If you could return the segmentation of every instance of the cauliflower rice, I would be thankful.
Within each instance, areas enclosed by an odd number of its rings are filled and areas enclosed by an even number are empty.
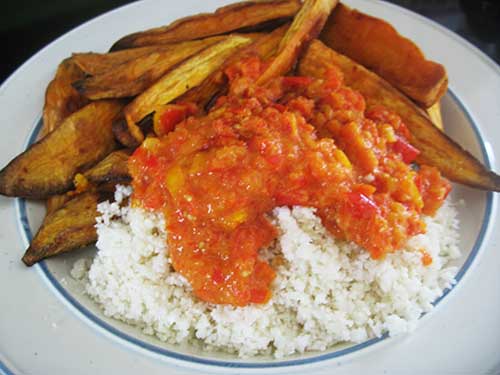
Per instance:
[[[207,349],[219,349],[245,357],[263,353],[269,353],[278,358],[307,351],[322,351],[339,342],[359,343],[387,332],[392,335],[413,331],[421,314],[432,310],[432,302],[454,283],[456,268],[448,265],[449,261],[460,256],[458,248],[458,224],[455,210],[449,202],[445,203],[434,218],[426,218],[427,233],[411,239],[404,250],[389,255],[383,260],[373,260],[367,251],[354,244],[332,238],[323,226],[314,209],[303,207],[278,207],[272,212],[273,221],[281,233],[273,245],[261,252],[262,257],[269,260],[276,270],[277,276],[273,284],[273,296],[267,304],[242,307],[208,304],[193,297],[189,283],[179,274],[174,271],[169,261],[164,220],[162,215],[123,205],[123,200],[131,194],[131,188],[117,186],[114,203],[104,202],[99,205],[97,253],[88,271],[82,261],[75,264],[72,275],[85,280],[87,293],[102,306],[105,315],[137,326],[144,332],[170,343],[192,342],[203,343]],[[434,259],[428,267],[422,264],[420,249],[425,249]]]

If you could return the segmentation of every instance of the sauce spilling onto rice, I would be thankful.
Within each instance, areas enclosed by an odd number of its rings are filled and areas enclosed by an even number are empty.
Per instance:
[[[207,115],[202,117],[164,116],[169,122],[163,128],[172,129],[172,117],[180,120],[175,129],[158,138],[148,138],[130,159],[129,166],[133,179],[134,203],[152,210],[163,210],[167,221],[168,245],[174,268],[189,280],[197,297],[208,302],[241,306],[251,303],[266,303],[271,296],[270,285],[276,274],[269,264],[258,257],[259,249],[268,245],[276,238],[277,232],[266,216],[275,206],[294,205],[315,207],[324,224],[335,237],[355,242],[369,251],[374,259],[403,247],[409,237],[426,231],[420,214],[433,214],[441,205],[451,187],[434,168],[423,166],[417,171],[410,166],[419,152],[407,142],[408,130],[398,117],[382,108],[366,108],[362,96],[343,85],[341,72],[333,70],[321,80],[304,77],[281,77],[264,89],[253,84],[263,69],[263,64],[256,58],[250,58],[230,67],[226,72],[230,82],[229,94],[220,98]]]

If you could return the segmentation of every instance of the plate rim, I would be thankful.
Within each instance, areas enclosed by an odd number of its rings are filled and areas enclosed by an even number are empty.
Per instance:
[[[500,75],[500,65],[466,39],[457,34],[436,22],[410,10],[398,5],[379,0],[373,1],[384,6],[394,8],[399,12],[416,18],[419,22],[432,27],[439,32],[444,34],[455,41],[474,53],[480,63],[484,63],[496,73]],[[75,27],[40,49],[15,70],[12,74],[3,81],[0,87],[0,94],[6,91],[14,78],[30,65],[32,61],[38,57],[41,53],[48,49],[53,45],[68,37],[73,33],[107,15],[124,10],[130,7],[136,6],[139,1],[137,1],[108,11],[93,18]],[[492,224],[495,220],[497,215],[490,215],[489,223],[484,234],[483,244],[479,248],[484,248],[491,233]],[[13,374],[4,362],[0,358],[0,373]],[[497,207],[498,196],[491,192],[487,193],[492,196],[491,205],[492,209]],[[463,280],[471,273],[466,271],[460,281],[450,290],[455,290],[464,284]],[[492,149],[486,149],[487,158],[484,161],[490,163],[490,152],[493,153]],[[469,268],[477,265],[479,256],[476,256],[475,260],[469,266]],[[481,148],[485,147],[484,146],[483,136],[478,137]],[[473,123],[480,134],[482,133],[474,120]],[[464,110],[465,114],[470,118],[471,112]],[[463,102],[459,100],[459,102],[463,108],[467,108]],[[371,2],[368,0],[358,0],[367,3]],[[477,255],[481,255],[484,251],[480,251]],[[493,155],[491,160],[495,160]],[[445,301],[449,301],[448,297]]]

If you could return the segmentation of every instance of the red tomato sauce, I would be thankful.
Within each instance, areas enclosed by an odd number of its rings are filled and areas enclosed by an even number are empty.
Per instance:
[[[203,116],[166,115],[169,132],[159,138],[147,138],[130,159],[129,168],[133,178],[133,203],[147,209],[163,211],[167,220],[168,244],[173,267],[190,281],[196,296],[207,302],[242,306],[252,303],[266,303],[271,296],[270,286],[276,274],[269,264],[259,258],[259,250],[271,244],[278,234],[267,217],[274,207],[299,205],[316,208],[324,224],[335,237],[355,242],[369,251],[374,259],[403,247],[409,237],[426,231],[420,214],[432,214],[439,208],[451,188],[435,168],[423,166],[417,171],[410,164],[420,152],[407,142],[408,131],[399,117],[382,108],[366,109],[363,96],[343,85],[341,71],[332,71],[322,80],[305,77],[281,77],[264,88],[253,85],[264,67],[258,58],[250,58],[230,67],[226,72],[229,79],[229,92],[218,100],[209,113]],[[173,127],[172,120],[175,116],[180,122]]]

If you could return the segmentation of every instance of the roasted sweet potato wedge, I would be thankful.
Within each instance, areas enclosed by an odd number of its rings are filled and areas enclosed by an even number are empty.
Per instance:
[[[55,211],[61,207],[67,202],[72,199],[72,196],[66,193],[64,194],[60,194],[51,196],[47,198],[46,205],[46,216],[51,213]]]
[[[441,108],[439,100],[438,102],[437,102],[426,110],[427,113],[430,119],[434,125],[438,128],[443,131],[444,129],[443,123],[442,121]]]
[[[177,43],[173,45],[164,46],[152,52],[142,55],[103,73],[77,81],[73,85],[81,95],[94,100],[98,99],[131,97],[139,94],[149,87],[175,65],[203,49],[215,43],[228,38],[225,36],[218,36],[199,40]]]
[[[84,53],[72,53],[72,59],[77,66],[87,75],[93,76],[96,75],[101,74],[115,68],[120,65],[144,55],[163,50],[164,49],[169,48],[169,45],[163,46],[154,46],[150,46],[138,48],[133,48],[120,51],[105,53],[96,53],[92,52]]]
[[[286,74],[294,65],[301,52],[308,44],[313,39],[319,34],[331,11],[336,5],[339,0],[306,0],[300,10],[296,15],[291,25],[280,43],[276,56],[269,66],[262,74],[257,83],[263,85],[277,77]]]
[[[342,70],[345,83],[362,94],[368,107],[377,106],[383,106],[395,112],[401,117],[411,133],[410,142],[421,151],[418,162],[431,165],[437,167],[443,175],[453,181],[486,190],[500,191],[500,177],[493,172],[488,170],[475,158],[436,127],[432,123],[424,112],[413,102],[383,79],[350,59],[334,51],[319,41],[313,41],[301,60],[299,66],[299,74],[315,77],[322,77],[329,68],[336,66]]]
[[[97,101],[89,104],[66,118],[60,126],[40,141],[34,144],[10,162],[0,173],[0,194],[12,196],[43,199],[55,194],[59,194],[69,190],[72,185],[72,179],[76,173],[95,164],[111,152],[116,147],[112,131],[112,123],[122,108],[122,104],[117,101]]]
[[[289,24],[280,27],[267,34],[260,34],[253,43],[243,48],[232,56],[218,69],[202,82],[202,84],[190,90],[175,101],[182,102],[190,102],[195,103],[202,109],[207,107],[214,97],[225,91],[227,82],[224,71],[230,65],[241,59],[245,58],[245,56],[256,55],[265,60],[271,57],[276,51],[280,42],[289,26]]]
[[[112,51],[135,47],[170,43],[182,41],[198,39],[210,36],[219,35],[251,27],[255,30],[255,26],[272,20],[292,18],[299,9],[301,4],[299,0],[269,0],[267,1],[247,1],[233,4],[217,9],[214,13],[208,14],[201,14],[180,19],[174,22],[169,25],[132,34],[125,36],[114,44],[111,49]]]
[[[64,119],[72,113],[84,106],[89,101],[80,95],[72,86],[73,82],[83,78],[85,74],[75,63],[71,57],[62,61],[58,67],[55,78],[49,84],[46,90],[45,97],[45,102],[43,112],[43,126],[40,133],[40,138],[42,138],[59,126]]]
[[[46,201],[46,216],[51,213],[55,211],[61,207],[67,202],[72,199],[77,195],[88,190],[93,187],[82,174],[77,173],[73,179],[75,187],[75,189],[67,192],[63,194],[59,194],[48,197]]]
[[[97,235],[95,227],[95,223],[97,215],[97,205],[100,195],[96,192],[87,192],[76,196],[57,209],[46,216],[40,228],[23,256],[22,260],[28,267],[45,258],[76,249],[89,245],[97,240]]]
[[[125,117],[130,135],[140,143],[144,138],[142,131],[136,124],[160,106],[168,103],[179,97],[190,89],[199,85],[211,74],[215,71],[233,54],[239,49],[251,42],[250,38],[239,36],[229,36],[228,38],[210,46],[185,61],[167,73],[159,80],[131,102],[124,109]]]
[[[425,108],[432,106],[447,90],[447,75],[443,65],[427,60],[420,49],[410,40],[399,34],[392,25],[383,20],[365,14],[339,3],[331,14],[319,38],[327,45],[373,71]]]
[[[127,161],[133,150],[129,149],[121,149],[113,152],[106,157],[97,164],[83,173],[75,175],[74,182],[76,189],[63,194],[54,195],[49,197],[46,202],[46,216],[54,212],[65,204],[79,194],[93,189],[101,193],[114,192],[116,184],[129,184],[131,180],[128,170]]]
[[[130,183],[131,177],[128,171],[128,159],[132,152],[130,149],[126,149],[113,152],[93,167],[82,174],[91,184],[98,186],[105,183],[124,184]]]

